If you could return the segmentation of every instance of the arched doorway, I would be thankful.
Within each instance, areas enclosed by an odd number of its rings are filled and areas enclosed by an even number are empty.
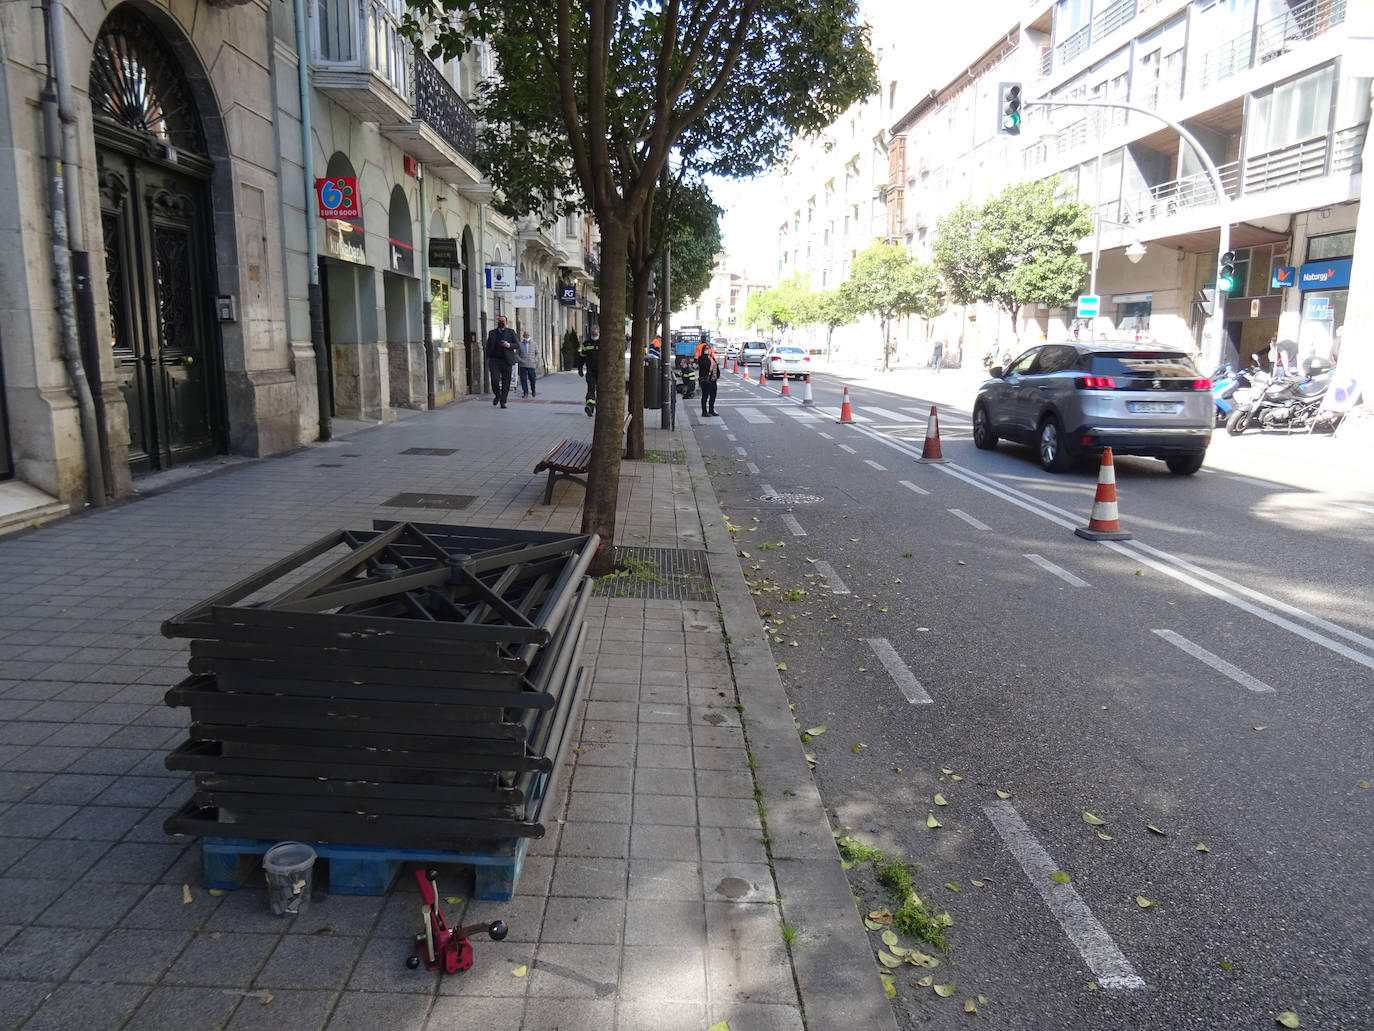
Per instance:
[[[468,392],[473,395],[479,395],[483,392],[482,371],[485,365],[481,349],[482,343],[478,338],[473,314],[476,309],[475,290],[476,277],[481,271],[474,268],[475,250],[471,229],[465,225],[461,243],[462,281],[461,293],[462,301],[462,331],[467,353]]]
[[[379,373],[374,364],[379,339],[374,269],[368,265],[362,206],[358,204],[348,218],[323,218],[320,270],[325,336],[329,359],[330,413],[339,418],[381,418]],[[335,151],[327,161],[325,177],[330,180],[358,182],[358,176],[346,154]]]
[[[388,209],[388,264],[383,273],[383,282],[390,403],[395,406],[423,409],[427,402],[427,381],[421,315],[422,308],[417,278],[410,206],[403,188],[396,184],[391,191]]]
[[[97,154],[106,278],[115,383],[127,404],[130,466],[135,473],[164,468],[225,450],[224,374],[212,308],[213,242],[208,186],[213,172],[198,105],[171,45],[148,17],[127,5],[116,8],[103,24],[93,50],[89,86]]]

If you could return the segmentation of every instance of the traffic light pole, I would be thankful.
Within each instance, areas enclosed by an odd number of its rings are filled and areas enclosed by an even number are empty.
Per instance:
[[[1218,168],[1196,138],[1182,125],[1142,106],[1113,101],[1091,101],[1032,100],[1023,102],[1023,106],[1105,108],[1123,109],[1145,115],[1163,122],[1179,134],[1180,138],[1190,145],[1209,178],[1216,195],[1219,212],[1219,235],[1218,260],[1230,250],[1229,198],[1226,193]],[[1218,273],[1216,277],[1213,311],[1214,320],[1213,343],[1214,353],[1206,357],[1212,367],[1219,364],[1225,351],[1225,294]],[[1095,212],[1095,231],[1100,225],[1100,210]],[[1102,161],[1102,153],[1099,140],[1098,174]]]

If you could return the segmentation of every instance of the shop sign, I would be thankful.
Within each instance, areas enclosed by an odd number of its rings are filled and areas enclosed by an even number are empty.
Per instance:
[[[576,287],[571,285],[560,285],[558,301],[561,305],[570,306],[577,306],[577,298]]]
[[[486,287],[494,292],[513,292],[516,287],[516,270],[514,266],[504,265],[491,265],[486,267]]]
[[[391,271],[400,274],[413,276],[415,271],[414,248],[409,244],[393,239],[389,239],[389,262]]]
[[[1345,288],[1349,286],[1352,258],[1339,259],[1306,263],[1300,267],[1298,277],[1300,290]]]
[[[315,191],[317,196],[319,217],[326,219],[357,219],[361,217],[359,192],[356,177],[333,177],[315,179]]]
[[[526,308],[532,309],[536,307],[535,288],[533,285],[517,285],[513,295],[513,307],[517,309]]]
[[[325,219],[324,252],[331,257],[362,265],[367,265],[363,230],[349,222],[337,219]]]
[[[1296,266],[1274,266],[1272,271],[1270,289],[1290,288],[1296,283]]]
[[[461,268],[458,242],[457,238],[430,238],[428,252],[428,264],[432,267]]]

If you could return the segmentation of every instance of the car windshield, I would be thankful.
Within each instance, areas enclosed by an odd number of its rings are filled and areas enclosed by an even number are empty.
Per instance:
[[[775,353],[785,356],[792,356],[801,355],[805,352],[800,348],[792,347],[780,347],[775,349]]]
[[[1091,355],[1091,370],[1094,374],[1125,377],[1175,378],[1198,378],[1198,372],[1190,357],[1182,353],[1136,351],[1117,353],[1096,353]]]

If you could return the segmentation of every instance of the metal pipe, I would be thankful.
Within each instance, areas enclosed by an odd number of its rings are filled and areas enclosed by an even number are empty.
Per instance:
[[[59,153],[61,137],[52,40],[52,0],[45,0],[42,7],[46,40],[47,73],[40,97],[44,136],[44,162],[48,183],[48,197],[52,239],[51,256],[63,361],[76,399],[82,441],[88,504],[102,508],[106,502],[103,464],[101,458],[95,406],[81,360],[67,218],[66,191]]]
[[[308,302],[312,346],[316,361],[318,441],[332,440],[332,417],[330,407],[330,375],[328,350],[325,339],[323,306],[319,272],[319,261],[315,214],[310,210],[315,189],[313,170],[313,147],[308,67],[309,53],[304,0],[293,0],[297,54],[297,74],[301,121],[303,186],[305,199],[304,216],[306,232],[308,270]]]
[[[672,429],[672,406],[675,400],[672,372],[674,352],[670,326],[671,318],[671,247],[665,243],[662,291],[662,330],[660,338],[660,384],[661,396],[660,429]]]

